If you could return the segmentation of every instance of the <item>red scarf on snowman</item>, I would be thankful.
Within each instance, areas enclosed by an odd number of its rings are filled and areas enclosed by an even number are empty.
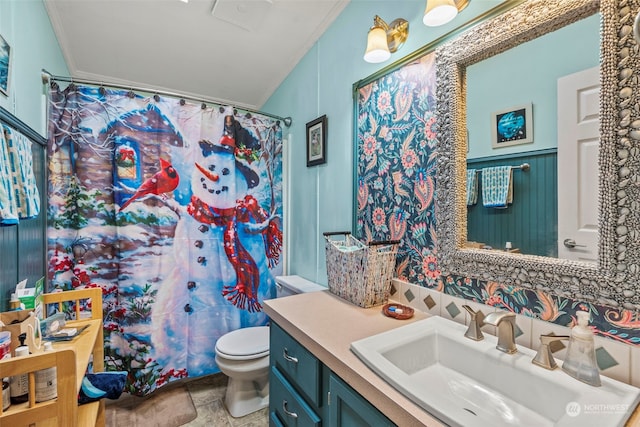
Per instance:
[[[226,256],[236,272],[236,286],[225,285],[221,294],[237,307],[252,312],[262,311],[262,307],[258,300],[258,289],[260,282],[260,274],[259,269],[248,250],[243,246],[237,233],[237,222],[248,223],[253,219],[257,223],[264,223],[268,218],[267,212],[259,206],[258,202],[252,195],[248,195],[242,200],[237,200],[235,207],[222,209],[210,206],[197,197],[193,195],[186,211],[196,220],[203,223],[224,227],[224,248]],[[263,234],[265,246],[265,252],[269,262],[269,267],[272,267],[278,263],[282,242],[282,233],[277,224],[274,220],[269,220],[268,224],[263,228],[256,231]]]

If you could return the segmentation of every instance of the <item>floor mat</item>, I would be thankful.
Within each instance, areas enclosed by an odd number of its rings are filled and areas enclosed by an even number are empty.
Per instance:
[[[157,391],[146,397],[139,397],[123,394],[121,398],[116,401],[107,401],[106,408],[106,427],[177,427],[196,419],[197,412],[186,385]]]

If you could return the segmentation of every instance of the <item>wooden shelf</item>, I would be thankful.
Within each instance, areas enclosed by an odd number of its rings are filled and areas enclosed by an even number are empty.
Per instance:
[[[66,327],[85,328],[70,341],[53,342],[53,351],[41,352],[18,358],[7,359],[0,361],[0,378],[23,374],[29,374],[29,402],[11,405],[5,412],[0,409],[0,424],[15,427],[29,426],[44,427],[63,426],[78,427],[92,426],[105,427],[105,406],[102,400],[83,405],[78,405],[77,398],[82,382],[90,361],[93,356],[93,372],[100,372],[104,370],[104,350],[102,317],[102,292],[99,288],[44,294],[43,298],[44,304],[61,304],[67,301],[76,301],[76,310],[75,317],[82,320],[66,321]],[[58,398],[47,401],[35,403],[35,371],[56,367]],[[81,312],[79,301],[91,298],[91,306],[97,309],[90,312]]]
[[[84,374],[87,370],[91,355],[94,349],[94,344],[98,336],[102,331],[102,322],[99,320],[88,320],[84,321],[79,321],[72,324],[67,324],[71,327],[79,328],[89,326],[71,341],[61,341],[52,343],[54,351],[69,349],[75,351],[75,363],[77,368],[77,372]],[[77,382],[77,390],[79,391],[83,379],[83,375],[78,375]]]
[[[85,426],[96,425],[96,421],[98,417],[100,410],[102,401],[97,401],[78,406],[78,426]]]

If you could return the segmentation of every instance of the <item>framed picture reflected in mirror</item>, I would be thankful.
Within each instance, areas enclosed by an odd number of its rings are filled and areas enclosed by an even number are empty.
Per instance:
[[[532,104],[528,103],[491,113],[492,148],[499,148],[529,143],[533,143],[533,133]]]

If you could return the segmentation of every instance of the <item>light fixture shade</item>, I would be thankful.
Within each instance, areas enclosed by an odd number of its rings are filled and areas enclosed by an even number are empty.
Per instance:
[[[423,19],[424,26],[438,26],[446,24],[456,17],[458,10],[454,1],[455,0],[427,0],[426,10]]]
[[[367,48],[364,56],[364,60],[371,63],[378,63],[383,62],[389,59],[391,55],[388,45],[386,31],[380,27],[372,27],[368,33]]]

